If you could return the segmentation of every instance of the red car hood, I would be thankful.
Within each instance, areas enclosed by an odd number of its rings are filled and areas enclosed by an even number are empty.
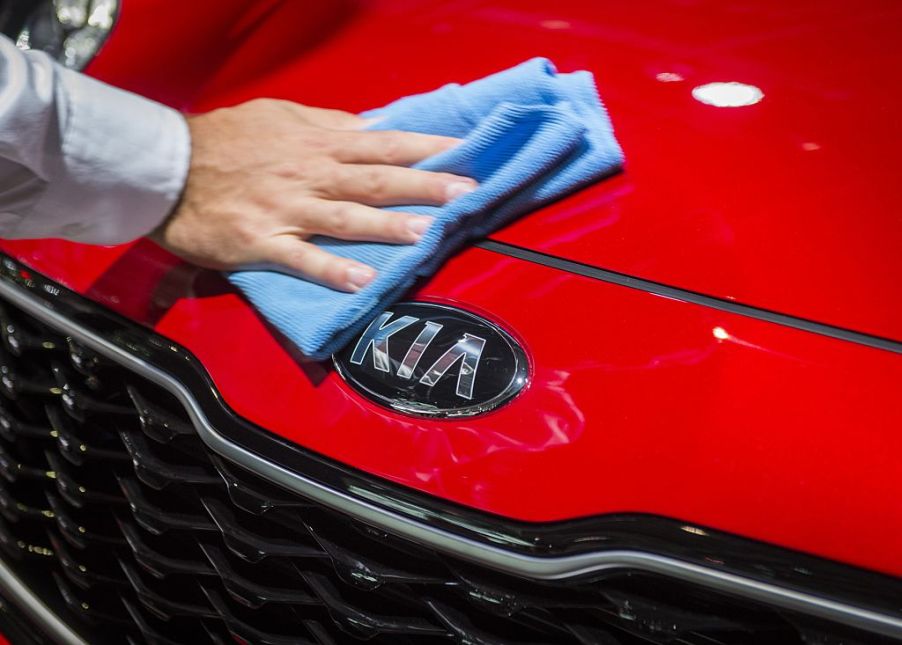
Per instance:
[[[290,8],[291,3],[256,2],[256,14],[237,20],[225,2],[198,2],[179,28],[189,33],[170,48],[161,47],[159,27],[112,42],[93,70],[100,76],[190,109],[206,109],[256,96],[271,96],[357,111],[450,82],[471,80],[541,54],[553,60],[561,70],[587,69],[594,72],[627,157],[627,171],[498,232],[494,238],[581,262],[718,297],[884,337],[902,339],[901,283],[902,203],[897,159],[902,127],[896,108],[902,97],[896,74],[902,62],[898,39],[902,8],[896,1],[810,0],[801,4],[759,0],[737,3],[656,1],[637,6],[615,2],[515,0],[422,1],[317,3],[317,10]],[[723,109],[694,100],[691,90],[706,83],[734,81],[754,85],[764,93],[759,104]],[[144,22],[153,26],[161,2],[138,1]]]
[[[263,95],[358,111],[450,81],[467,81],[541,54],[565,70],[593,70],[627,156],[627,171],[525,218],[493,236],[496,240],[698,293],[884,338],[901,339],[902,199],[893,147],[902,137],[892,109],[899,102],[897,29],[902,9],[896,2],[647,2],[639,10],[628,3],[524,0],[330,3],[196,1],[126,0],[120,25],[90,71],[101,78],[183,108],[199,111]],[[179,264],[149,243],[108,249],[47,241],[2,244],[34,268],[185,345],[203,361],[227,402],[240,414],[313,450],[399,483],[489,512],[536,522],[610,512],[642,512],[669,516],[901,575],[902,509],[887,501],[902,498],[895,457],[900,451],[902,365],[898,354],[599,281],[477,249],[462,253],[412,297],[453,302],[499,321],[527,345],[533,367],[532,386],[512,404],[470,421],[423,421],[388,412],[355,395],[327,368],[299,367],[294,355],[220,278]],[[760,87],[764,99],[749,107],[719,108],[694,100],[691,89],[715,81],[736,81]]]

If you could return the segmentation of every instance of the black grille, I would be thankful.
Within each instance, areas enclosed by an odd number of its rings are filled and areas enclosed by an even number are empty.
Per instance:
[[[875,643],[879,640],[683,584],[645,574],[620,574],[574,583],[541,583],[512,578],[444,557],[284,491],[211,453],[200,441],[182,408],[166,391],[57,334],[13,306],[4,304],[0,312],[0,549],[15,571],[91,643],[339,643],[366,640],[375,643],[667,643],[715,645],[719,643]]]

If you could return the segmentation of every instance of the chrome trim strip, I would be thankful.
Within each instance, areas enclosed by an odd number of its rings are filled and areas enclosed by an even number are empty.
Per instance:
[[[298,473],[287,470],[229,441],[212,426],[190,392],[170,375],[63,316],[35,297],[10,283],[0,280],[0,294],[22,309],[62,332],[71,335],[93,350],[126,366],[171,392],[185,407],[201,438],[210,449],[252,471],[304,496],[377,527],[464,559],[502,572],[540,580],[557,580],[594,572],[624,569],[643,571],[680,579],[721,591],[893,637],[902,638],[902,619],[773,584],[651,553],[627,550],[607,551],[556,557],[537,557],[511,552],[420,523],[339,491],[331,489]]]
[[[1,559],[0,561],[0,589],[8,599],[15,603],[41,631],[57,643],[64,645],[88,645],[87,641],[84,640],[73,631],[36,596],[29,589]]]

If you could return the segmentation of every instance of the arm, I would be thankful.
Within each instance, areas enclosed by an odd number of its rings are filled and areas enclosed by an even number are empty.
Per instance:
[[[475,188],[473,180],[445,173],[426,172],[406,167],[458,144],[458,139],[411,133],[363,131],[365,120],[352,114],[263,99],[189,118],[164,106],[65,69],[38,52],[21,53],[8,39],[0,37],[0,238],[56,237],[96,244],[117,244],[147,235],[172,252],[198,265],[223,270],[257,267],[276,268],[341,290],[356,291],[373,279],[375,272],[364,264],[329,254],[305,240],[314,235],[402,244],[416,243],[432,218],[378,208],[382,206],[410,204],[439,205]]]
[[[177,202],[187,175],[191,141],[184,118],[174,110],[61,67],[41,52],[21,52],[6,37],[0,37],[0,236],[10,238],[36,238],[59,237],[98,244],[113,244],[132,240],[153,230]]]

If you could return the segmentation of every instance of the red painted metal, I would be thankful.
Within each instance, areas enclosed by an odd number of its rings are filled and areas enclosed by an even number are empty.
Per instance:
[[[202,110],[258,96],[272,96],[353,110],[377,106],[405,94],[428,90],[446,82],[470,80],[536,55],[549,56],[564,70],[587,69],[594,71],[627,155],[628,172],[559,203],[496,234],[497,239],[676,286],[885,337],[902,338],[902,261],[902,192],[898,187],[897,143],[902,140],[902,122],[895,116],[902,92],[895,80],[902,58],[897,42],[902,6],[893,0],[810,0],[788,3],[771,0],[750,0],[742,3],[654,1],[642,3],[523,0],[425,0],[313,3],[200,0],[177,7],[162,0],[128,1],[119,32],[93,68],[99,76],[191,109]],[[744,108],[715,108],[692,99],[691,88],[711,81],[740,81],[762,88],[764,100]]]
[[[180,264],[147,242],[117,253],[96,254],[91,283],[68,283],[110,307],[146,324],[192,350],[209,370],[223,397],[236,412],[299,444],[387,479],[480,509],[521,519],[540,521],[612,512],[645,512],[669,516],[897,574],[902,573],[902,554],[892,546],[902,531],[902,509],[886,501],[902,497],[902,486],[895,463],[902,446],[902,400],[897,395],[902,376],[902,359],[896,354],[649,294],[474,249],[459,255],[413,297],[457,304],[501,323],[527,346],[533,367],[531,387],[512,403],[484,417],[444,422],[404,417],[367,402],[345,385],[326,363],[302,364],[219,275]],[[81,245],[34,243],[3,244],[37,269],[58,276],[87,265]],[[101,255],[108,267],[98,271]]]
[[[496,235],[499,239],[659,281],[876,334],[902,338],[898,291],[902,237],[890,144],[899,127],[884,106],[898,101],[900,88],[889,81],[900,54],[886,44],[897,9],[893,2],[840,2],[645,3],[641,11],[624,3],[542,2],[517,0],[335,3],[308,17],[308,3],[128,0],[119,26],[91,73],[186,108],[205,109],[264,94],[356,110],[451,80],[466,80],[534,55],[551,56],[565,69],[595,70],[629,160],[627,172],[526,218]],[[516,401],[484,417],[449,422],[406,418],[369,403],[347,387],[326,364],[301,364],[220,276],[183,265],[147,242],[107,250],[47,240],[1,244],[33,267],[186,346],[203,361],[228,404],[240,414],[301,445],[395,482],[493,513],[537,521],[613,512],[648,511],[899,575],[902,487],[895,458],[902,448],[902,360],[896,354],[567,274],[476,249],[458,255],[414,297],[456,303],[501,323],[527,346],[534,369],[532,385]],[[729,110],[699,104],[690,97],[690,87],[717,79],[757,84],[766,95],[759,105]]]

